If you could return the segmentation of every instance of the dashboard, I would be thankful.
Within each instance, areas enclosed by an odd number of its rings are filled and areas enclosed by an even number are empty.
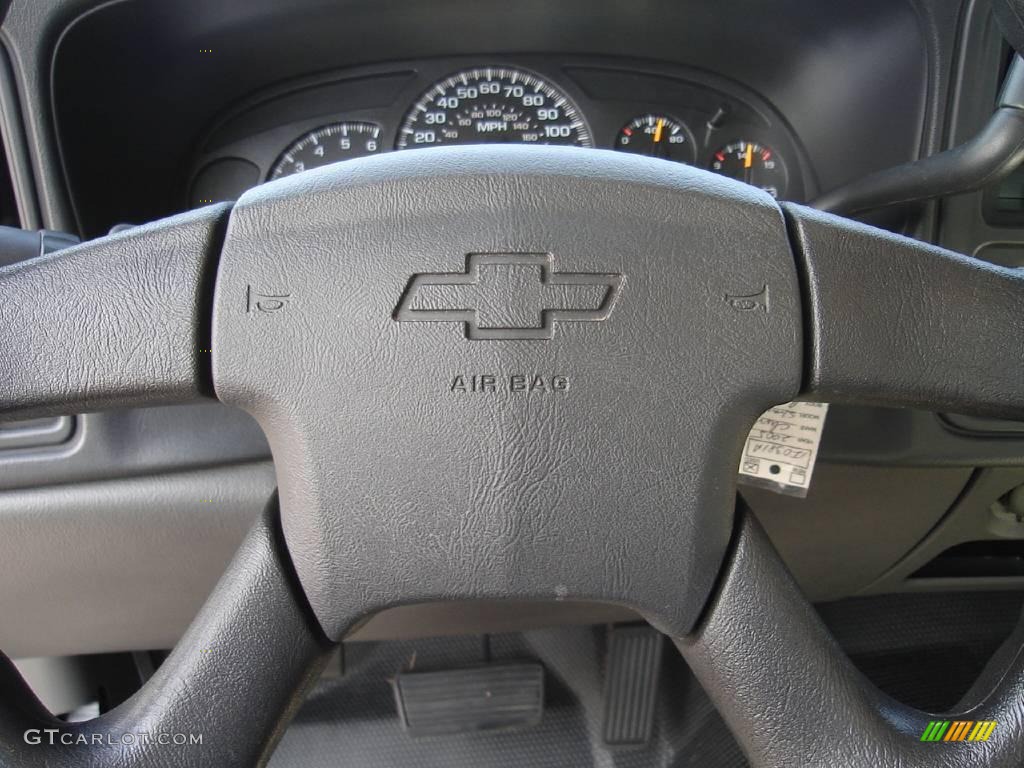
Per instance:
[[[922,157],[972,136],[991,113],[1006,53],[984,5],[957,0],[773,0],[768,13],[763,0],[647,0],[642,11],[619,0],[446,0],[442,3],[348,0],[31,0],[11,8],[0,63],[0,116],[21,225],[99,237],[120,223],[138,224],[239,195],[268,180],[336,161],[455,142],[506,141],[573,144],[611,151],[636,151],[738,178],[800,203],[870,173]],[[0,444],[0,511],[16,528],[0,530],[0,608],[22,619],[5,627],[4,650],[22,655],[96,652],[113,648],[169,647],[190,619],[275,484],[269,448],[256,424],[243,413],[213,405],[74,415],[33,446]],[[813,491],[804,501],[746,488],[744,494],[812,600],[834,599],[870,590],[932,589],[950,580],[916,578],[917,569],[955,544],[985,538],[991,506],[1024,479],[1024,433],[920,412],[834,406],[829,414]],[[966,252],[1021,241],[1020,231],[983,222],[980,192],[910,212],[893,211],[883,224]],[[65,567],[51,594],[67,596],[66,583],[79,586],[68,600],[36,600],[43,563]],[[168,536],[134,535],[137,520],[159,517]],[[172,538],[194,555],[185,569],[165,542]],[[109,564],[116,577],[83,580],[98,564]],[[196,498],[222,498],[214,517]]]
[[[392,151],[405,151],[441,145],[497,143],[552,144],[632,152],[699,167],[760,187],[777,198],[800,201],[816,191],[813,171],[795,136],[772,106],[752,92],[720,77],[656,63],[580,57],[504,56],[493,59],[453,58],[402,62],[345,70],[289,83],[257,94],[222,116],[204,139],[188,188],[190,208],[236,198],[255,185],[329,164]]]

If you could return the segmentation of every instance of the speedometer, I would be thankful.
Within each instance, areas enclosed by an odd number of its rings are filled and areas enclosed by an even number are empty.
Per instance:
[[[405,117],[396,142],[396,149],[455,144],[515,143],[592,146],[591,135],[579,111],[567,96],[536,76],[516,69],[487,67],[471,69],[451,75],[424,93]]]

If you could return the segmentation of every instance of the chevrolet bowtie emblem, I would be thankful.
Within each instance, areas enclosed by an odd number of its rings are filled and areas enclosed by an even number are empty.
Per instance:
[[[555,322],[593,322],[606,320],[613,310],[623,282],[622,274],[569,273],[555,272],[551,254],[469,254],[465,273],[417,274],[411,278],[393,316],[398,322],[456,322],[464,324],[466,338],[474,340],[547,340],[553,338]]]

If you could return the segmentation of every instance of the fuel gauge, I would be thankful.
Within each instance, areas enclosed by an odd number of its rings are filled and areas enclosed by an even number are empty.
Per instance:
[[[616,149],[684,163],[692,164],[695,160],[694,143],[688,129],[680,122],[665,116],[647,114],[636,118],[622,128],[616,141]]]

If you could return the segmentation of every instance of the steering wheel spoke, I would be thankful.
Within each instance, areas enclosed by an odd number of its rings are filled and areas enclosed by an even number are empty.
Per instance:
[[[51,716],[32,694],[11,662],[0,654],[0,763],[27,768],[58,766],[160,766],[164,768],[245,768],[265,764],[297,705],[333,650],[312,616],[292,572],[280,534],[276,497],[250,532],[229,567],[186,634],[150,680],[136,695],[104,716],[82,723],[66,723]]]
[[[1024,271],[995,266],[911,239],[797,205],[783,204],[804,278],[807,326],[805,396],[831,402],[856,402],[1005,417],[1024,417]]]
[[[755,766],[841,765],[853,768],[884,766],[1017,767],[1024,761],[1024,619],[1008,639],[959,706],[949,713],[926,713],[901,704],[879,691],[850,662],[803,595],[754,517],[745,511],[741,519],[735,545],[717,593],[702,624],[692,635],[674,641]],[[997,722],[996,731],[985,741],[965,740],[938,744],[921,739],[932,721],[967,722]]]
[[[220,204],[0,269],[0,328],[0,413],[6,418],[72,414],[108,408],[178,403],[194,400],[210,393],[209,311],[212,300],[212,276],[230,206]]]

